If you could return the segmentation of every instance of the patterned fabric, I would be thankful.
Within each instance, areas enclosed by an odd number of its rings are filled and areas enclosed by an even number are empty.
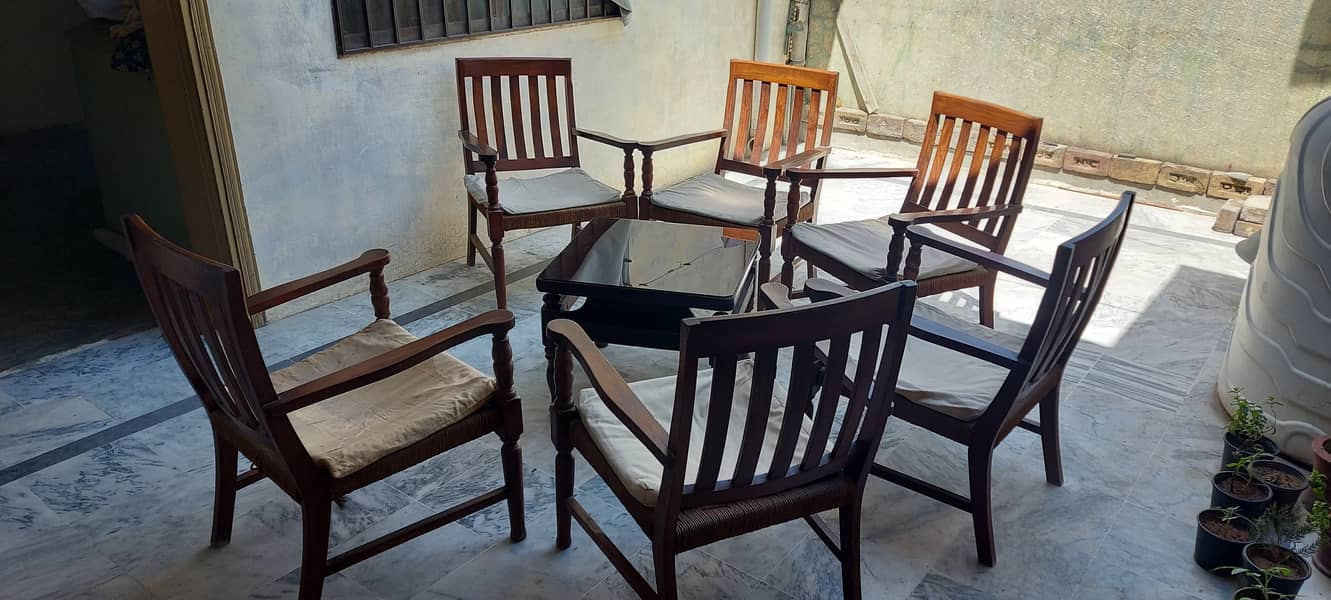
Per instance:
[[[110,32],[115,44],[111,60],[111,66],[114,70],[126,72],[149,72],[152,68],[141,16],[138,4],[139,0],[122,0],[122,10],[123,18],[121,23],[111,27]]]

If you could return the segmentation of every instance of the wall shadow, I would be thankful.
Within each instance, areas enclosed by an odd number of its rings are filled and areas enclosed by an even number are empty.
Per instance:
[[[1306,86],[1324,86],[1331,80],[1331,0],[1313,0],[1306,16],[1290,78],[1290,84],[1295,87]]]

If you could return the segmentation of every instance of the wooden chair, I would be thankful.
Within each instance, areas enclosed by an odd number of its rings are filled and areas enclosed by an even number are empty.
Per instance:
[[[911,246],[903,277],[910,278],[918,268],[924,248],[936,248],[1046,288],[1034,321],[1024,340],[951,317],[924,304],[918,306],[913,320],[893,404],[895,416],[968,447],[969,499],[878,463],[872,469],[873,474],[972,513],[979,561],[991,567],[996,561],[991,509],[991,462],[994,448],[1017,426],[1041,436],[1047,481],[1060,486],[1063,480],[1058,431],[1060,381],[1070,357],[1096,307],[1118,254],[1136,195],[1126,191],[1106,219],[1058,247],[1052,271],[1048,274],[993,252],[977,249],[942,237],[917,225],[906,229]],[[820,280],[811,280],[807,287],[814,300],[847,296],[855,292]],[[1025,418],[1036,405],[1041,410],[1039,423]],[[830,372],[839,372],[837,361],[828,361]],[[851,372],[847,366],[845,384],[851,386]]]
[[[836,72],[777,64],[731,59],[723,128],[638,144],[643,156],[643,176],[640,217],[675,222],[738,227],[759,231],[760,238],[759,281],[767,282],[771,276],[771,255],[777,231],[792,222],[812,222],[817,210],[817,182],[811,179],[804,189],[793,187],[798,204],[794,214],[777,214],[778,179],[782,168],[812,164],[822,167],[829,151],[838,79]],[[720,141],[715,170],[658,191],[653,190],[653,154],[658,151],[715,139]],[[765,188],[759,189],[723,177],[726,171],[766,178]]]
[[[912,177],[900,212],[883,218],[828,224],[800,223],[788,229],[782,240],[783,270],[780,279],[789,287],[793,281],[793,263],[797,257],[808,261],[811,277],[820,268],[858,291],[898,280],[905,229],[912,224],[931,224],[975,244],[987,251],[1002,254],[1010,239],[1032,169],[1042,127],[1042,119],[982,101],[936,91],[916,169],[866,171],[789,168],[785,171],[792,188],[825,178]],[[996,271],[948,252],[930,247],[924,250],[919,271],[919,294],[925,296],[979,286],[981,323],[992,328]],[[796,198],[787,198],[787,215],[796,210]]]
[[[885,390],[893,389],[914,301],[914,282],[904,282],[826,305],[789,307],[786,287],[767,283],[762,294],[783,308],[755,313],[683,320],[678,376],[627,384],[574,321],[554,320],[547,329],[557,343],[551,426],[556,447],[557,547],[570,546],[570,520],[575,518],[635,591],[644,598],[676,599],[675,556],[689,549],[803,517],[841,561],[847,599],[860,597],[860,506],[867,475],[890,412]],[[573,454],[575,448],[592,465],[653,543],[656,590],[635,570],[573,496]],[[885,343],[861,345],[847,403],[842,404],[836,377],[821,386],[815,378],[814,343],[828,340],[833,365],[849,362],[849,339],[857,333]],[[789,394],[775,381],[779,349],[794,348]],[[594,387],[573,398],[572,359],[579,360]],[[840,510],[839,539],[816,514],[829,509]],[[698,371],[700,360],[713,359],[713,369]],[[745,353],[755,353],[756,360],[740,360]],[[840,404],[845,419],[835,417]]]
[[[460,58],[456,60],[457,89],[465,172],[464,183],[469,196],[467,263],[473,266],[478,253],[494,274],[498,308],[506,308],[506,281],[503,237],[506,231],[571,224],[575,235],[580,223],[596,217],[635,218],[637,199],[634,190],[633,142],[576,126],[570,58]],[[618,148],[624,152],[624,188],[622,192],[595,179],[581,169],[577,139],[584,138]],[[498,178],[498,171],[524,171],[559,168],[564,170],[530,179]],[[485,214],[489,240],[489,251],[477,233],[477,214]]]
[[[213,431],[216,454],[216,484],[212,545],[221,546],[230,541],[236,491],[267,477],[302,506],[303,542],[299,598],[319,599],[325,577],[411,539],[507,499],[512,541],[525,538],[521,457],[518,442],[522,426],[520,403],[513,393],[513,368],[507,335],[515,320],[507,310],[494,310],[418,340],[389,319],[389,301],[382,271],[390,259],[386,250],[371,250],[347,264],[245,297],[237,270],[177,247],[155,233],[135,214],[123,219],[138,276],[167,343],[204,406]],[[505,485],[331,558],[327,556],[332,501],[489,432],[499,435]],[[249,316],[360,274],[368,274],[376,321],[361,331],[272,375],[266,370]],[[492,336],[493,379],[444,353],[446,349],[482,335]],[[256,465],[237,477],[238,452]]]

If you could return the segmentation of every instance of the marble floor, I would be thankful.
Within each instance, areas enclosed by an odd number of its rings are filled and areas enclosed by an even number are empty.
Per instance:
[[[1234,582],[1197,568],[1191,561],[1195,513],[1208,504],[1210,475],[1218,460],[1223,416],[1212,391],[1247,268],[1231,250],[1236,238],[1210,233],[1208,217],[1139,206],[1110,285],[1063,384],[1065,486],[1046,485],[1037,438],[1018,430],[996,451],[994,470],[999,563],[990,569],[976,563],[969,515],[873,478],[866,493],[862,567],[866,598],[1227,598]],[[298,579],[300,524],[298,507],[267,481],[241,491],[232,544],[208,549],[212,485],[212,447],[207,422],[156,331],[150,330],[79,348],[0,373],[0,598],[293,598]],[[382,599],[483,598],[628,598],[631,591],[576,526],[572,549],[555,551],[553,527],[553,466],[534,274],[566,242],[566,230],[536,232],[509,244],[511,308],[519,318],[512,340],[525,420],[524,448],[528,538],[518,545],[508,542],[505,512],[496,506],[328,578],[325,597]],[[801,521],[687,552],[677,565],[684,598],[828,598],[840,596],[838,563]],[[498,483],[497,439],[465,446],[354,494],[334,512],[333,545],[342,550]],[[390,284],[394,312],[409,330],[423,335],[489,309],[494,300],[486,270],[453,262]],[[1032,185],[1009,255],[1047,269],[1057,244],[1086,228],[1113,206],[1109,199]],[[367,296],[362,294],[276,321],[257,332],[265,356],[274,368],[357,330],[373,317]],[[964,492],[964,450],[950,442],[894,420],[882,445],[878,460]],[[576,487],[579,498],[640,567],[651,568],[645,538],[584,464]],[[897,208],[902,182],[828,185],[819,218],[830,221],[881,215]],[[1004,278],[998,296],[999,328],[1019,332],[1032,318],[1040,291],[1034,287]],[[672,353],[611,346],[605,352],[630,380],[666,375],[676,367]],[[973,293],[954,293],[927,301],[972,319],[977,301]],[[877,164],[898,159],[839,148],[834,166]],[[489,348],[481,341],[458,348],[456,356],[486,370]],[[1302,597],[1331,597],[1329,580],[1314,574]]]

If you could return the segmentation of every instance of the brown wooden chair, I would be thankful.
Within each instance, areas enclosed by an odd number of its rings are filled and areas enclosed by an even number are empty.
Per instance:
[[[681,325],[681,348],[678,375],[627,384],[576,323],[564,319],[552,322],[548,329],[556,344],[552,434],[556,447],[557,547],[570,546],[570,520],[575,518],[636,592],[644,598],[676,599],[675,558],[680,552],[803,517],[841,561],[847,599],[860,597],[860,506],[867,475],[891,409],[885,394],[894,387],[914,300],[914,282],[901,283],[825,305],[789,307],[786,287],[771,282],[762,289],[765,297],[784,308],[747,314],[685,319]],[[638,573],[573,496],[573,450],[585,457],[653,543],[656,590]],[[814,352],[815,342],[828,341],[833,365],[848,363],[851,336],[859,333],[884,343],[862,344],[847,401],[842,403],[836,377],[819,386]],[[794,348],[788,394],[776,380],[778,350]],[[579,360],[594,388],[572,396],[572,359]],[[840,540],[816,514],[833,508],[840,511]],[[711,359],[714,368],[699,372],[699,362]],[[837,407],[844,408],[844,419],[837,420]],[[754,361],[740,358],[754,352]]]
[[[782,282],[792,286],[795,257],[808,261],[811,277],[820,268],[858,291],[898,280],[906,226],[928,223],[975,244],[987,251],[1003,254],[1010,239],[1032,169],[1042,127],[1042,119],[986,102],[936,91],[916,168],[872,171],[789,168],[785,170],[792,189],[824,178],[913,177],[899,213],[876,219],[827,224],[800,223],[786,230],[782,243]],[[994,289],[997,271],[942,250],[929,247],[922,254],[918,283],[921,297],[978,286],[980,294],[980,322],[992,328]],[[796,198],[787,198],[787,214],[796,210]]]
[[[456,60],[457,89],[465,174],[464,182],[468,195],[467,265],[474,265],[478,253],[494,274],[498,308],[506,308],[506,281],[503,237],[506,231],[572,224],[575,235],[580,223],[596,217],[635,218],[637,201],[634,188],[633,142],[576,126],[571,65],[569,58],[460,58]],[[597,180],[581,169],[577,138],[584,138],[618,148],[624,152],[624,190],[620,191]],[[563,170],[530,179],[498,178],[498,171],[524,171],[559,168]],[[488,252],[477,232],[477,214],[485,215],[490,244]]]
[[[1045,288],[1036,317],[1024,340],[958,319],[922,303],[915,312],[893,403],[895,416],[968,447],[969,498],[876,463],[872,469],[873,474],[972,513],[979,561],[991,567],[996,561],[991,509],[991,462],[994,449],[1016,426],[1041,435],[1047,481],[1060,486],[1063,480],[1058,431],[1059,391],[1064,369],[1098,303],[1121,246],[1135,196],[1126,191],[1106,219],[1058,247],[1052,271],[1048,274],[993,252],[977,249],[942,237],[918,225],[906,229],[911,246],[903,277],[913,276],[924,248],[937,248]],[[814,300],[843,297],[855,292],[820,280],[810,280],[807,290]],[[1040,422],[1025,418],[1038,405]],[[845,384],[849,390],[853,373],[847,366]],[[830,372],[839,372],[837,361],[828,361]]]
[[[771,278],[771,255],[776,234],[790,222],[812,222],[817,210],[817,182],[811,179],[804,190],[796,186],[797,210],[789,215],[776,212],[779,176],[782,168],[812,164],[822,167],[829,151],[838,81],[837,72],[777,64],[731,59],[723,128],[638,144],[643,156],[643,176],[640,217],[675,222],[740,227],[760,232],[759,282]],[[658,191],[653,189],[653,154],[658,151],[715,139],[720,141],[715,170]],[[765,188],[757,188],[723,177],[726,171],[766,178]]]
[[[507,335],[515,320],[507,310],[491,311],[418,340],[389,318],[389,301],[382,271],[390,258],[385,250],[370,250],[352,262],[245,297],[237,270],[177,247],[151,230],[137,215],[123,221],[139,278],[164,337],[204,407],[212,427],[216,454],[216,484],[212,545],[223,546],[230,540],[236,491],[267,477],[302,506],[303,542],[299,598],[319,599],[325,577],[420,535],[507,499],[512,540],[525,538],[521,457],[518,442],[522,425],[519,400],[514,396],[512,357]],[[499,435],[505,485],[331,558],[327,556],[332,501],[489,432]],[[249,316],[361,274],[368,274],[376,320],[363,330],[271,375],[266,370]],[[447,349],[482,335],[492,336],[493,379],[443,352]],[[256,465],[237,477],[238,452]]]

